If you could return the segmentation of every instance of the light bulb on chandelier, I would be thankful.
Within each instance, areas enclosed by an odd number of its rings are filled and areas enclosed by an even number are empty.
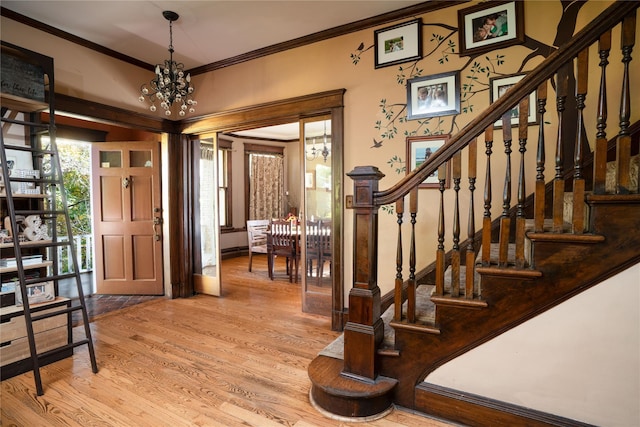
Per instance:
[[[157,64],[155,68],[155,76],[149,83],[150,89],[144,83],[141,87],[140,103],[148,100],[151,104],[150,111],[154,112],[157,110],[156,101],[160,101],[160,107],[165,110],[165,115],[170,116],[172,113],[171,108],[173,104],[179,105],[179,109],[178,113],[181,117],[185,116],[186,112],[194,113],[197,102],[193,98],[194,87],[191,83],[191,77],[188,72],[185,76],[184,65],[173,60],[172,27],[172,22],[176,21],[179,17],[177,13],[170,11],[164,11],[163,16],[169,21],[170,37],[169,49],[170,58],[164,61],[164,66]]]

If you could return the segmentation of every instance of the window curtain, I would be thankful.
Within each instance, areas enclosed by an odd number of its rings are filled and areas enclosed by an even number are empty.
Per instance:
[[[249,220],[262,219],[283,218],[284,190],[284,156],[276,155],[251,154],[250,159],[251,177],[250,181]]]

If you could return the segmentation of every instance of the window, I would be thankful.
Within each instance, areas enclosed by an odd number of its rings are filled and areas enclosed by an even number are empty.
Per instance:
[[[245,206],[247,219],[267,219],[283,217],[284,195],[284,147],[244,143],[245,157]]]
[[[220,228],[233,228],[232,213],[232,209],[231,172],[232,141],[220,139],[218,146],[218,174],[219,202]]]

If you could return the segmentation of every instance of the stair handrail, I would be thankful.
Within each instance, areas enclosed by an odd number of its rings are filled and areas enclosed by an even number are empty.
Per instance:
[[[640,6],[639,2],[616,1],[567,42],[552,53],[537,67],[535,73],[531,72],[511,88],[485,111],[471,121],[426,161],[390,188],[380,191],[378,185],[384,174],[373,166],[358,166],[348,174],[354,181],[353,207],[354,211],[354,254],[353,285],[349,293],[349,319],[344,330],[344,354],[342,376],[372,382],[377,378],[379,370],[376,354],[383,341],[384,327],[381,317],[381,298],[377,275],[378,247],[378,208],[396,202],[401,209],[402,200],[430,175],[460,152],[485,131],[493,128],[493,124],[562,68],[567,66],[582,52],[598,40],[600,35],[616,26]],[[404,298],[400,293],[396,282],[396,303],[401,305]],[[412,216],[416,202],[413,197],[411,203]],[[445,262],[436,260],[436,269]],[[441,179],[441,209],[443,183]],[[444,271],[435,272],[440,278]],[[397,264],[403,260],[399,253]],[[443,226],[438,224],[439,235]],[[410,260],[410,264],[415,267],[414,260]]]
[[[540,72],[528,73],[502,96],[492,103],[490,108],[471,121],[423,163],[390,188],[373,193],[373,206],[381,206],[391,203],[405,196],[459,151],[466,147],[473,139],[480,135],[490,126],[497,121],[507,112],[516,106],[520,101],[531,93],[542,83],[548,79],[557,71],[596,41],[604,31],[610,29],[619,24],[625,16],[640,6],[638,2],[620,0],[611,5],[594,20],[588,24],[566,43],[553,52],[535,68]]]

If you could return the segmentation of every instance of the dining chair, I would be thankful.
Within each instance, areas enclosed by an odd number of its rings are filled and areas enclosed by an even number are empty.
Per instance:
[[[318,281],[320,285],[324,274],[324,264],[328,262],[329,264],[329,270],[331,273],[332,263],[332,253],[331,232],[332,224],[331,220],[320,220],[318,230],[319,259],[318,264]]]
[[[316,273],[316,278],[319,278],[320,256],[320,241],[319,228],[320,222],[308,220],[306,223],[306,273],[308,277],[313,277],[314,269]],[[315,262],[315,268],[313,267]]]
[[[268,255],[267,238],[267,234],[270,223],[270,220],[266,219],[267,220],[246,220],[247,227],[249,260],[248,271],[252,272],[252,258],[254,253],[264,254]]]
[[[294,229],[289,221],[281,220],[272,220],[270,226],[270,231],[267,236],[267,241],[269,261],[269,276],[272,281],[274,276],[275,257],[280,256],[285,257],[286,265],[286,272],[289,277],[289,281],[293,283],[294,273],[296,283],[298,279],[298,273],[300,254],[299,243],[299,234],[296,227]]]

